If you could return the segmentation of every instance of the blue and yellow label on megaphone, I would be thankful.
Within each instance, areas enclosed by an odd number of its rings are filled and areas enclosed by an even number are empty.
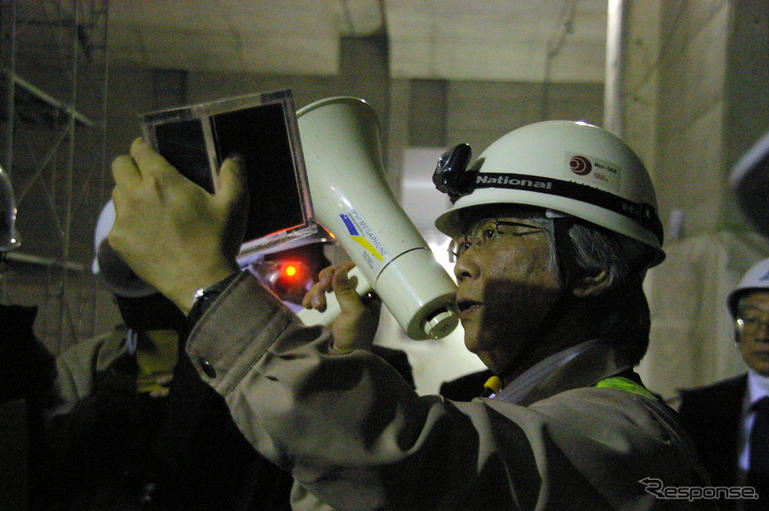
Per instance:
[[[387,254],[383,247],[371,230],[367,228],[367,223],[363,220],[363,224],[360,228],[347,214],[341,213],[340,217],[344,223],[348,231],[350,239],[354,241],[362,247],[371,255],[379,261],[382,262],[384,258]],[[350,214],[356,215],[355,211]],[[359,222],[363,219],[358,218]]]

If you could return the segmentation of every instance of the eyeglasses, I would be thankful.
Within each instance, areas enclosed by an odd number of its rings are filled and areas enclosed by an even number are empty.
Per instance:
[[[524,223],[494,219],[487,219],[479,222],[466,234],[462,240],[452,240],[448,249],[450,262],[455,262],[470,248],[474,246],[478,248],[497,239],[502,235],[523,236],[543,232],[542,227]],[[499,226],[505,226],[502,230]]]
[[[736,319],[736,328],[739,333],[745,333],[749,335],[752,335],[759,331],[760,327],[763,326],[766,332],[769,332],[769,318],[763,319],[760,316],[751,314],[745,314],[744,316]]]

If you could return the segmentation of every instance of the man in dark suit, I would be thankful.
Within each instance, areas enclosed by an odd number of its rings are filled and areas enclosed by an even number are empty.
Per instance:
[[[769,460],[763,461],[762,445],[769,447],[769,438],[765,437],[759,442],[763,427],[762,403],[769,401],[769,259],[764,259],[751,268],[728,297],[728,307],[735,320],[736,344],[748,369],[746,374],[707,386],[683,391],[680,411],[682,422],[690,434],[710,475],[714,486],[754,486],[759,494],[759,501],[722,500],[722,509],[753,509],[752,504],[761,504],[757,509],[769,509],[769,475],[760,464],[767,464]]]

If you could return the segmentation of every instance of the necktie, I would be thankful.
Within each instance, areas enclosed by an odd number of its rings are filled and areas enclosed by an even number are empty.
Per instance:
[[[751,407],[755,412],[755,416],[749,439],[750,459],[747,482],[749,486],[755,487],[759,496],[759,500],[753,503],[759,505],[754,509],[769,509],[769,397],[763,397]]]

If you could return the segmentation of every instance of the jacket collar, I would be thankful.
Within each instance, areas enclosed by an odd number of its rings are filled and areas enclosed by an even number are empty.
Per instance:
[[[632,369],[633,365],[628,356],[619,351],[606,340],[593,339],[571,347],[548,357],[527,370],[498,393],[494,398],[525,406],[564,391],[580,387],[589,387],[604,379]]]

